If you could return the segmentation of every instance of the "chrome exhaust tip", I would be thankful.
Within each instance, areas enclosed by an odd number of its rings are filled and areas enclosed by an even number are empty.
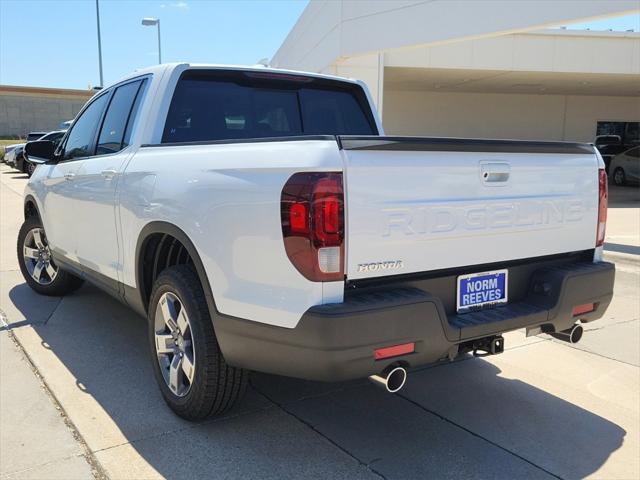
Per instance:
[[[578,343],[581,339],[584,331],[582,326],[577,323],[568,329],[563,331],[550,333],[551,336],[555,338],[569,343],[574,344]]]
[[[378,375],[373,375],[369,377],[369,380],[379,387],[384,388],[390,393],[396,393],[404,386],[407,376],[407,371],[402,367],[389,367]]]

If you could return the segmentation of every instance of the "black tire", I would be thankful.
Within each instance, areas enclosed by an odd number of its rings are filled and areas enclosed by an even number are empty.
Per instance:
[[[31,162],[25,162],[26,164],[26,172],[29,178],[32,176],[34,171],[35,171],[36,165]]]
[[[76,290],[85,282],[80,278],[59,268],[52,259],[50,263],[56,270],[56,276],[48,283],[40,283],[36,281],[28,269],[25,259],[25,240],[30,233],[36,229],[40,229],[44,233],[43,225],[38,217],[35,216],[26,218],[19,231],[17,242],[17,253],[20,269],[27,284],[35,291],[40,294],[48,296],[64,296]],[[43,240],[48,249],[48,245],[46,242],[46,235],[44,235]]]
[[[626,183],[626,175],[623,168],[621,167],[617,167],[614,171],[613,176],[613,180],[616,185],[621,186],[625,185]]]
[[[178,416],[191,421],[198,421],[227,411],[244,396],[248,381],[248,371],[227,365],[218,344],[202,286],[193,267],[188,265],[178,265],[165,269],[154,283],[148,308],[148,324],[150,348],[154,373],[164,399],[168,405]],[[185,308],[188,317],[189,333],[194,361],[193,380],[185,393],[181,397],[171,390],[165,376],[169,374],[167,365],[174,363],[161,363],[156,347],[156,332],[161,330],[162,319],[157,319],[162,307],[158,304],[167,294],[175,296],[180,309]],[[169,356],[174,359],[176,354],[168,354],[166,362]],[[164,336],[170,332],[162,330]],[[185,375],[180,367],[180,374]]]

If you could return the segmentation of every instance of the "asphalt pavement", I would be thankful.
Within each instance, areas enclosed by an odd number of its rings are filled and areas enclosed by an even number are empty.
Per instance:
[[[309,382],[255,373],[246,399],[227,415],[196,425],[175,417],[164,404],[153,378],[147,345],[145,321],[107,295],[88,285],[64,299],[38,296],[25,285],[17,265],[15,240],[22,218],[22,193],[27,177],[2,165],[0,171],[0,309],[3,323],[0,328],[0,478],[129,479],[152,478],[362,478],[415,479],[468,478],[577,478],[640,479],[640,189],[612,187],[606,257],[618,264],[614,301],[603,319],[586,325],[583,341],[572,346],[543,336],[526,338],[522,331],[506,334],[505,354],[481,358],[471,356],[411,371],[405,389],[393,396],[363,380],[336,384]]]

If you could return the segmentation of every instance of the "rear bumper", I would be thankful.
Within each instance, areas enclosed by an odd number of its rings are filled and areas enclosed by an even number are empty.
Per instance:
[[[615,266],[610,263],[579,262],[535,270],[530,277],[528,293],[519,301],[494,309],[460,315],[447,314],[441,299],[422,289],[403,287],[371,291],[347,297],[344,303],[316,306],[308,309],[295,329],[281,328],[221,315],[214,322],[217,337],[226,360],[231,365],[264,372],[313,380],[338,381],[364,377],[378,373],[392,363],[401,362],[410,367],[432,363],[457,352],[457,346],[471,340],[500,334],[514,329],[543,327],[545,331],[560,331],[568,328],[578,320],[571,315],[574,306],[589,303],[597,304],[596,310],[578,317],[585,322],[595,320],[603,315],[612,298],[615,273]],[[390,359],[375,361],[374,349],[415,341],[415,352]]]

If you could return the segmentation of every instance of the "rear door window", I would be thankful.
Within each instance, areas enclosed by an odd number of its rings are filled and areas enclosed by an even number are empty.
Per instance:
[[[378,133],[364,93],[358,85],[336,81],[276,74],[261,75],[247,72],[197,71],[187,71],[179,80],[170,106],[162,139],[163,143],[224,140],[312,135],[370,135]]]
[[[132,118],[135,114],[133,107],[141,85],[142,80],[138,80],[121,86],[116,89],[109,104],[100,132],[96,148],[96,155],[103,155],[117,152],[128,145],[128,140],[124,141],[128,122],[134,123]]]

